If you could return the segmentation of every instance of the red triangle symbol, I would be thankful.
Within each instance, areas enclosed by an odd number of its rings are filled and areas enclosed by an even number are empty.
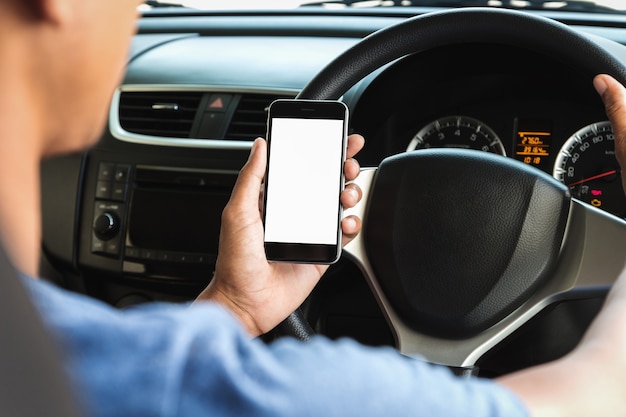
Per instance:
[[[209,108],[218,109],[222,109],[224,108],[224,104],[222,99],[221,97],[217,97],[209,106]]]

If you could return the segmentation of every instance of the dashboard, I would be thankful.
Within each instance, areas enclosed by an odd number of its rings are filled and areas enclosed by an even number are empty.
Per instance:
[[[83,292],[122,308],[149,301],[187,302],[209,283],[217,254],[221,211],[255,137],[265,135],[266,109],[275,98],[294,98],[326,64],[373,32],[432,9],[408,9],[395,13],[310,11],[251,13],[154,12],[143,15],[133,41],[125,77],[112,98],[109,123],[98,144],[87,152],[48,160],[42,164],[43,252],[42,275],[72,290]],[[377,166],[387,156],[428,147],[462,147],[492,152],[528,164],[568,184],[573,196],[617,216],[626,217],[626,207],[612,144],[613,138],[602,105],[590,82],[594,75],[532,50],[485,42],[437,47],[405,56],[363,78],[341,98],[350,107],[350,131],[365,135],[366,147],[357,157],[363,168]],[[324,277],[303,308],[315,330],[331,338],[350,337],[371,345],[394,345],[394,337],[359,268],[343,257]],[[573,346],[602,300],[557,305],[482,364],[487,373],[497,374],[546,359]],[[602,37],[626,44],[626,19],[580,15],[548,14],[593,37]],[[544,343],[537,335],[556,325],[570,330],[557,349]]]
[[[368,146],[359,159],[367,166],[377,166],[383,158],[397,153],[428,148],[453,147],[481,150],[498,154],[524,162],[551,175],[568,185],[574,197],[621,217],[626,216],[626,206],[613,149],[613,135],[602,105],[590,82],[593,76],[536,52],[493,44],[475,44],[444,47],[407,57],[376,77],[360,97],[353,113],[352,128],[368,137]]]

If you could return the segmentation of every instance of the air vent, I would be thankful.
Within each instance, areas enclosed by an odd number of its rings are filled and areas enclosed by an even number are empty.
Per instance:
[[[164,137],[185,138],[189,137],[195,116],[203,94],[202,92],[122,92],[119,103],[119,118],[121,127],[128,132],[152,136]]]
[[[226,139],[251,141],[260,136],[264,138],[266,134],[267,110],[272,101],[281,98],[293,99],[293,96],[284,96],[261,94],[243,94],[233,116],[229,127],[226,134]]]

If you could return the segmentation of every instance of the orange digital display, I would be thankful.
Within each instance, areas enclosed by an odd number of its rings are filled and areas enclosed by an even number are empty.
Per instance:
[[[552,133],[548,123],[544,121],[530,121],[517,119],[515,150],[515,158],[527,164],[543,169],[549,164],[551,137]]]

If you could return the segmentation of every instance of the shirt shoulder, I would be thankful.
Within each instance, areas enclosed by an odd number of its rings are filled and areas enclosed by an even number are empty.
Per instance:
[[[284,416],[424,416],[521,417],[527,415],[522,403],[510,392],[490,380],[457,378],[444,368],[402,356],[394,349],[365,347],[351,340],[332,341],[318,336],[309,343],[302,343],[290,338],[283,338],[269,345],[248,337],[236,319],[218,305],[207,303],[189,305],[153,304],[120,311],[93,299],[61,290],[43,282],[30,282],[28,286],[42,315],[59,339],[66,354],[66,366],[88,407],[97,416],[183,416],[190,417],[209,415],[236,416],[248,415],[277,417]]]

